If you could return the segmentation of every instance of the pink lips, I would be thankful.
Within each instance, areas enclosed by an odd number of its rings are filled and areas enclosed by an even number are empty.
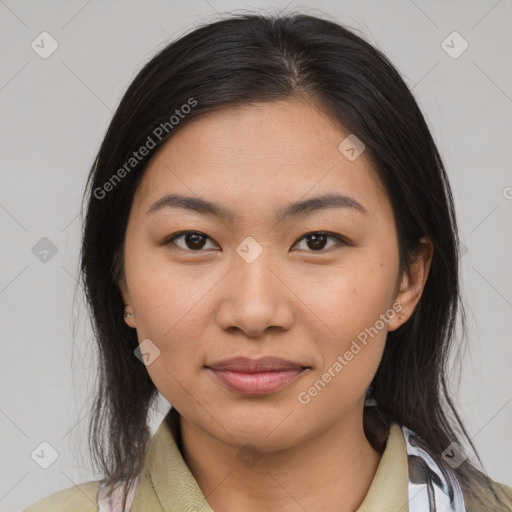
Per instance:
[[[229,388],[242,394],[251,395],[262,395],[277,391],[283,388],[304,372],[307,368],[297,363],[273,357],[267,357],[256,360],[244,357],[238,357],[232,359],[226,360],[207,366],[211,373]]]

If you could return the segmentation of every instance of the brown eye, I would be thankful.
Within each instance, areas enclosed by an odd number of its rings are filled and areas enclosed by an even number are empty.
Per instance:
[[[176,234],[169,238],[165,243],[165,245],[171,244],[175,245],[181,249],[185,250],[189,250],[191,252],[198,252],[204,248],[209,237],[203,233],[198,232],[194,231],[187,231],[180,233]],[[178,239],[183,239],[184,246],[179,244],[175,243],[175,240],[180,240]]]
[[[336,240],[338,242],[327,248],[335,247],[339,245],[347,245],[346,243],[340,236],[323,232],[312,232],[302,237],[300,240],[305,240],[305,246],[311,250],[308,252],[319,252],[323,251],[326,247],[328,239]],[[299,249],[302,250],[309,250],[307,249]]]
[[[294,244],[295,245],[303,240],[305,241],[305,248],[299,249],[309,252],[324,252],[330,248],[342,245],[349,245],[341,236],[319,231],[306,234]],[[174,234],[163,243],[168,246],[173,245],[183,250],[191,252],[200,252],[205,248],[207,241],[212,239],[203,233],[195,231],[186,231]],[[329,239],[336,242],[328,246]],[[180,243],[176,243],[177,240],[181,240]],[[209,248],[217,248],[215,245]]]

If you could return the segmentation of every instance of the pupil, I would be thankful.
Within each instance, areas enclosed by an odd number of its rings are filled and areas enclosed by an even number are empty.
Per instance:
[[[191,248],[200,249],[204,246],[204,237],[201,235],[194,233],[186,235],[186,241],[187,245],[191,243],[192,247],[188,246]]]
[[[316,234],[312,235],[308,235],[307,239],[309,243],[311,240],[313,243],[313,247],[310,248],[320,249],[324,247],[325,246],[325,242],[326,236],[323,234]]]

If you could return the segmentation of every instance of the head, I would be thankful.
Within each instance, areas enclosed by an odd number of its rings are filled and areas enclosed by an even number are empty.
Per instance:
[[[406,84],[384,55],[357,35],[335,23],[306,15],[275,17],[243,15],[202,26],[164,48],[144,66],[128,88],[112,120],[89,177],[90,189],[81,257],[83,277],[101,358],[98,392],[91,427],[91,446],[110,483],[133,477],[140,470],[149,434],[146,414],[159,391],[190,424],[235,447],[250,442],[269,453],[317,436],[328,427],[363,417],[365,395],[372,394],[384,413],[417,432],[440,454],[457,436],[451,425],[459,420],[446,391],[445,369],[459,305],[457,228],[447,175],[424,118]],[[239,396],[218,383],[207,368],[220,360],[241,355],[255,358],[272,355],[298,363],[307,370],[286,388],[263,397]],[[152,362],[145,366],[134,353],[143,342]],[[292,419],[275,428],[286,410]],[[107,440],[99,433],[103,424]]]
[[[369,161],[363,157],[350,161],[338,147],[350,134],[307,99],[288,98],[219,110],[196,118],[173,135],[150,161],[134,196],[124,241],[123,263],[119,283],[123,300],[132,315],[124,321],[137,332],[139,342],[158,352],[146,367],[154,384],[184,419],[228,444],[241,446],[250,441],[262,450],[282,449],[319,434],[327,428],[358,416],[361,421],[365,396],[381,360],[387,332],[397,330],[412,313],[420,297],[431,260],[431,245],[423,239],[423,252],[408,264],[409,272],[401,271],[393,208]],[[234,393],[216,381],[209,368],[216,363],[236,356],[281,358],[307,368],[302,377],[283,390],[263,396]],[[171,194],[209,201],[230,214],[222,217],[181,207],[164,199]],[[328,386],[308,391],[336,361],[344,367]],[[282,212],[293,202],[309,201],[309,210],[284,216]],[[329,207],[312,209],[319,196],[330,197]],[[376,323],[378,332],[362,337]],[[281,423],[287,413],[288,423]]]

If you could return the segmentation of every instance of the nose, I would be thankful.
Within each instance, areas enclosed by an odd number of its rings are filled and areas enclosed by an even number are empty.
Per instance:
[[[280,271],[278,267],[262,254],[254,261],[249,263],[236,256],[233,268],[225,278],[220,292],[221,296],[220,303],[216,313],[217,324],[222,329],[228,331],[241,330],[247,337],[256,338],[263,337],[267,330],[271,331],[276,329],[289,330],[292,324],[294,315],[292,301],[293,294],[287,285],[286,280]]]

